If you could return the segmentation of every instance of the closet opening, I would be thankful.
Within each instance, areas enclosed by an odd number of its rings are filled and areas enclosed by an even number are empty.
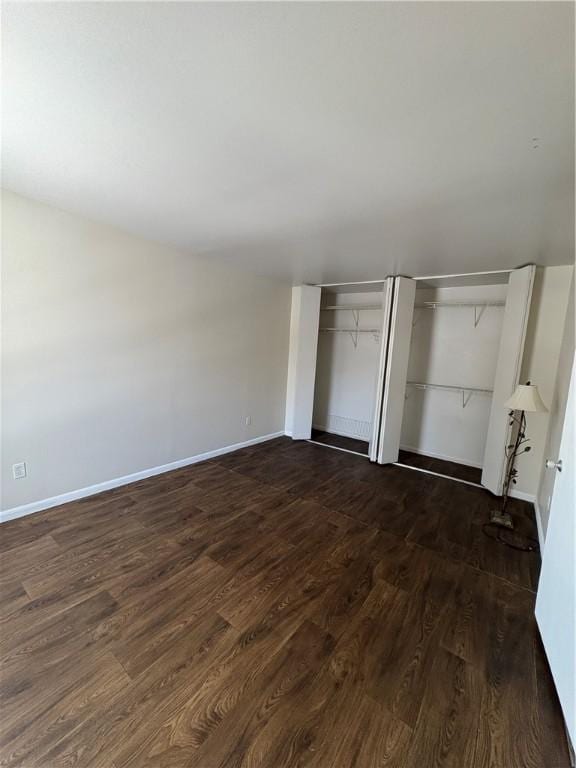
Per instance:
[[[416,279],[416,287],[406,387],[404,397],[402,424],[398,465],[413,469],[430,472],[477,485],[481,484],[482,473],[502,331],[509,277],[508,271],[490,274]]]
[[[287,388],[286,433],[294,439],[310,440],[331,449],[352,451],[382,465],[398,463],[411,469],[442,475],[465,483],[480,484],[496,496],[502,495],[507,452],[511,431],[506,403],[519,380],[535,267],[528,265],[511,271],[419,278],[390,276],[379,282],[323,286],[301,286],[293,288],[290,351]]]
[[[384,295],[384,282],[322,287],[321,293],[320,314],[314,395],[311,442],[369,457],[373,436],[374,416],[381,349]]]

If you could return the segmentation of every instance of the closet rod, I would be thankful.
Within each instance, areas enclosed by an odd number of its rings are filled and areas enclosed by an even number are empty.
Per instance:
[[[327,327],[323,328],[319,328],[319,331],[324,332],[331,332],[354,333],[366,333],[379,334],[382,329],[374,329],[352,328],[338,328]]]
[[[491,395],[494,390],[472,387],[446,385],[422,383],[410,381],[406,383],[415,388],[424,390],[431,389],[459,392],[462,396],[462,408],[465,408],[473,394]]]
[[[385,277],[380,279],[374,280],[359,281],[351,282],[345,282],[317,284],[309,284],[315,287],[327,287],[335,287],[363,285],[372,285],[384,283],[388,277]]]
[[[381,310],[383,305],[379,304],[380,305],[365,305],[361,306],[357,305],[333,305],[321,306],[321,311],[348,310],[352,311],[365,310]]]
[[[468,301],[427,301],[415,304],[415,308],[434,309],[441,307],[476,307],[499,306],[505,306],[505,300],[483,301],[476,301],[470,300]]]
[[[490,389],[452,385],[446,385],[408,381],[407,384],[416,388],[425,389],[436,389],[463,392],[467,392],[485,394],[492,394],[494,390]]]

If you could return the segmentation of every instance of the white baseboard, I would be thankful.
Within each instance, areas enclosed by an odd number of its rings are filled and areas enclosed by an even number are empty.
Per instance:
[[[313,429],[324,432],[344,437],[348,437],[366,442],[369,442],[369,439],[367,439],[365,434],[360,434],[330,427],[313,424]]]
[[[532,503],[534,505],[536,505],[536,496],[533,494],[531,494],[514,489],[509,492],[509,497],[514,498]]]
[[[452,462],[455,463],[477,468],[482,468],[482,463],[480,463],[469,461],[443,454],[428,451],[424,451],[414,447],[406,445],[400,445],[400,450],[402,450],[417,454]]]
[[[543,529],[540,511],[536,495],[513,489],[509,493],[510,497],[525,501],[533,504],[537,528],[538,539],[541,553],[543,552],[544,542],[544,538]]]
[[[197,463],[247,447],[286,435],[284,431],[280,431],[224,447],[148,469],[55,496],[33,502],[6,510],[0,512],[0,523],[22,517],[66,503],[90,496],[144,479]]]

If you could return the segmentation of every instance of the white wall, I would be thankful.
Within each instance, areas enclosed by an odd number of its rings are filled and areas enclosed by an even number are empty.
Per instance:
[[[538,496],[540,513],[545,531],[548,517],[549,498],[553,483],[550,473],[543,474],[546,457],[554,458],[559,445],[563,416],[569,381],[574,342],[573,266],[559,266],[537,269],[535,279],[520,381],[530,381],[538,386],[542,398],[550,412],[527,414],[527,434],[531,441],[532,450],[518,458],[517,466],[519,471],[517,488],[532,496]]]
[[[473,307],[445,307],[436,310],[415,308],[408,375],[409,381],[491,389],[494,381],[503,316],[503,307],[486,307],[475,328]],[[461,392],[422,390],[407,386],[401,441],[402,448],[474,466],[481,466],[483,457],[491,403],[490,396],[473,394],[463,409]],[[506,285],[459,287],[417,290],[416,304],[427,301],[505,300]]]
[[[3,197],[2,509],[8,509],[274,432],[283,430],[289,333],[290,286],[216,266],[170,248],[154,244],[7,192]],[[12,480],[12,464],[27,462],[28,478]],[[244,425],[246,416],[253,418],[250,426]]]
[[[371,334],[359,334],[356,348],[351,337],[348,333],[319,333],[313,420],[314,427],[365,440],[370,439],[380,345],[380,339]],[[323,298],[323,304],[370,305],[382,304],[382,291],[374,292],[332,294]],[[322,311],[320,327],[348,328],[355,326],[352,311]],[[359,326],[365,328],[380,328],[382,323],[382,310],[363,310],[359,316]]]

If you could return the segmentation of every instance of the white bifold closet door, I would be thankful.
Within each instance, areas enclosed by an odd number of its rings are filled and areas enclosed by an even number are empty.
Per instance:
[[[508,285],[492,400],[484,457],[481,484],[496,495],[502,495],[506,458],[506,447],[510,439],[509,410],[503,405],[514,391],[519,379],[534,279],[535,268],[532,264],[511,272]]]
[[[404,402],[409,358],[416,284],[414,280],[403,277],[386,278],[383,299],[383,322],[381,338],[381,347],[376,400],[373,421],[373,432],[370,447],[370,459],[381,464],[397,462],[399,454]]]
[[[299,286],[292,289],[292,299],[286,406],[285,433],[295,439],[307,439],[311,437],[318,341],[321,292],[321,288],[314,286]]]

